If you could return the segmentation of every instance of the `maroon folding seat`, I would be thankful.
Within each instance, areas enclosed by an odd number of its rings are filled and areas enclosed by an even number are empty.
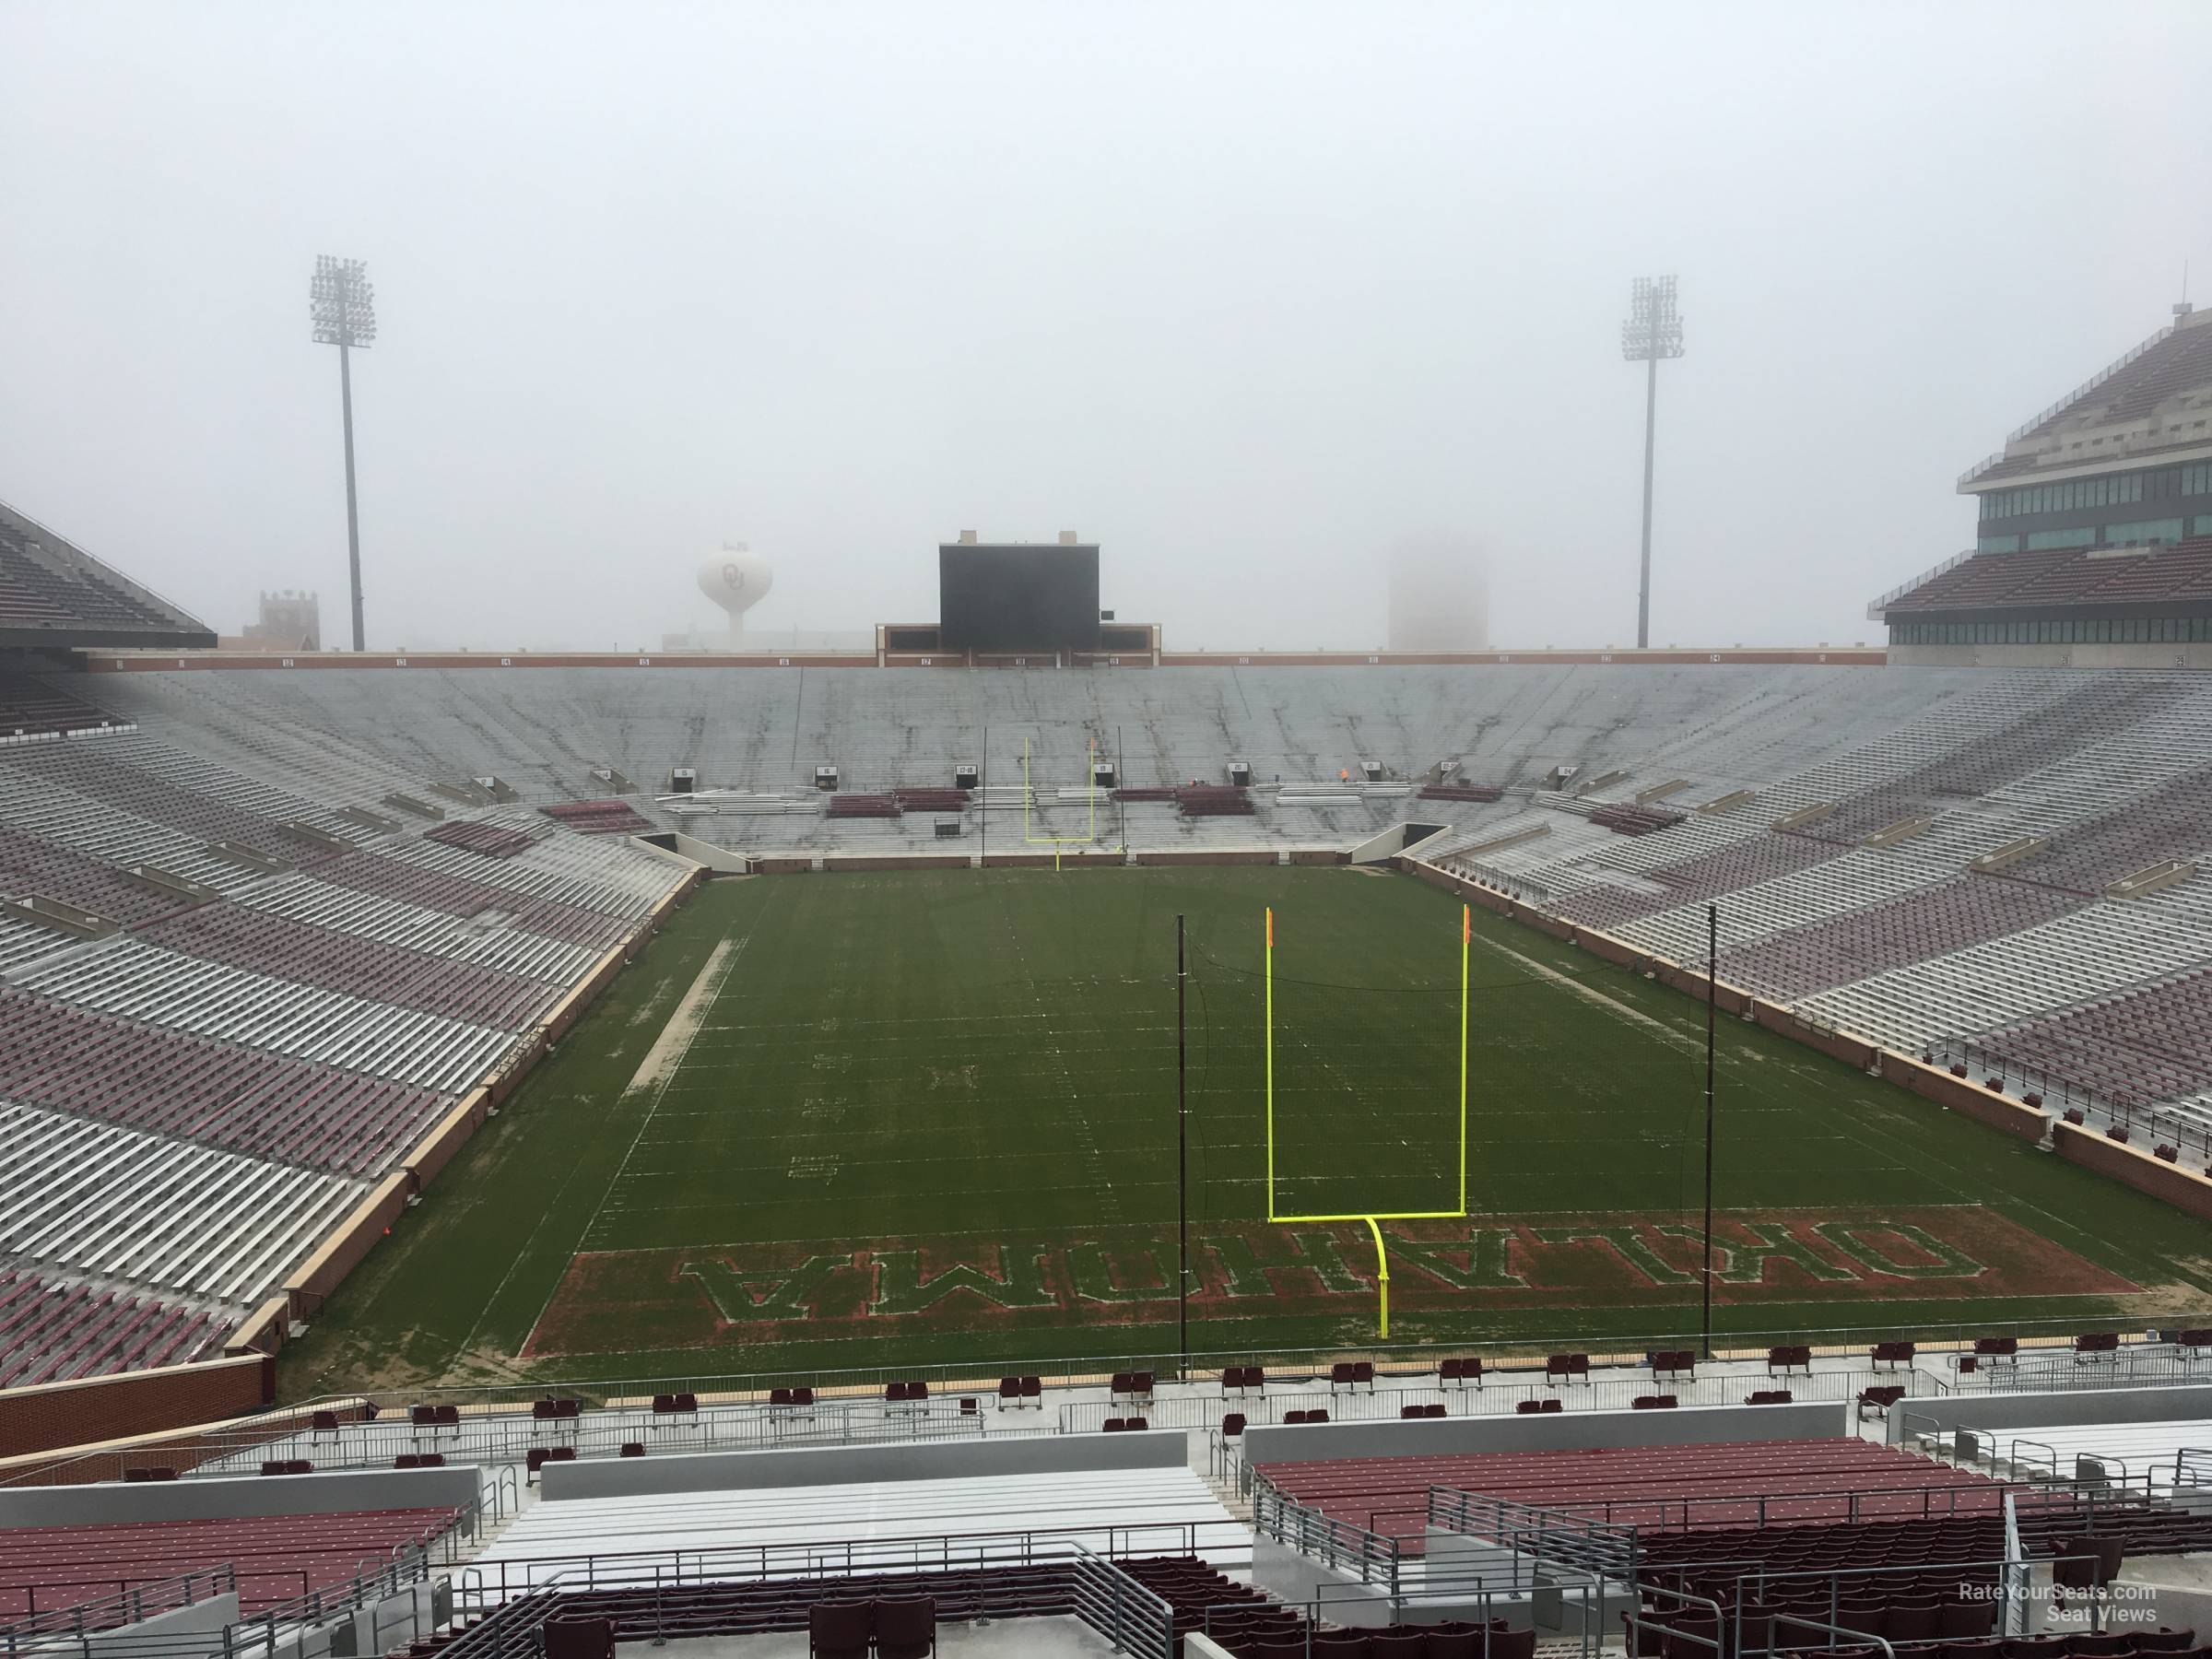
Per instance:
[[[1485,1652],[1488,1659],[1533,1659],[1536,1643],[1536,1633],[1533,1628],[1517,1630],[1499,1629],[1500,1621],[1493,1620],[1485,1628]],[[1709,1655],[1714,1652],[1709,1648],[1702,1651]]]
[[[815,1389],[810,1385],[802,1385],[793,1388],[793,1405],[799,1408],[811,1408],[815,1404]],[[698,1408],[696,1394],[680,1394],[678,1399],[691,1402],[686,1409],[696,1412]]]
[[[1425,1659],[1480,1659],[1484,1634],[1480,1628],[1460,1621],[1449,1621],[1426,1629],[1425,1634]]]
[[[1128,1425],[1124,1418],[1108,1418],[1102,1421],[1102,1430],[1108,1432],[1124,1431]]]
[[[1938,1623],[1938,1606],[1933,1598],[1920,1599],[1895,1599],[1888,1605],[1887,1628],[1880,1632],[1893,1643],[1927,1641],[1936,1638]]]
[[[866,1659],[874,1629],[874,1604],[867,1602],[813,1603],[808,1609],[809,1653],[813,1659]]]
[[[2137,1653],[2184,1652],[2195,1646],[2194,1630],[2175,1630],[2161,1626],[2151,1629],[2135,1629],[2125,1631]]]
[[[1428,1639],[1424,1632],[1417,1629],[1376,1630],[1370,1633],[1368,1651],[1371,1659],[1424,1659],[1428,1652]]]
[[[618,1455],[624,1457],[642,1457],[645,1453],[645,1448],[641,1442],[629,1441],[621,1444]]]
[[[1309,1639],[1309,1651],[1312,1654],[1331,1656],[1335,1659],[1366,1659],[1370,1652],[1369,1633],[1363,1630],[1333,1630],[1314,1631]]]
[[[1021,1394],[1021,1379],[1018,1376],[1009,1375],[1001,1378],[998,1387],[998,1396],[1001,1401],[1018,1401]]]
[[[1221,1432],[1224,1438],[1236,1438],[1241,1435],[1246,1426],[1246,1417],[1241,1413],[1225,1414],[1221,1427]]]
[[[925,1595],[876,1599],[873,1608],[874,1628],[878,1659],[923,1659],[934,1652],[937,1606],[933,1596]]]
[[[1939,1606],[1936,1621],[1936,1636],[1955,1643],[1963,1639],[1987,1638],[1994,1629],[1995,1607],[1994,1601],[1947,1601]]]

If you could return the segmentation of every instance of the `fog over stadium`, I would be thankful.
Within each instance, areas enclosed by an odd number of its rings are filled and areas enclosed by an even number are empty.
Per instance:
[[[355,371],[370,644],[617,648],[714,622],[692,571],[726,537],[773,559],[760,627],[830,630],[934,613],[934,545],[960,530],[1041,542],[1072,526],[1104,548],[1104,602],[1184,647],[1373,648],[1384,638],[1388,550],[1410,537],[1457,535],[1488,553],[1488,637],[1501,646],[1633,641],[1643,388],[1617,337],[1633,276],[1678,273],[1688,355],[1660,373],[1653,644],[1878,641],[1865,602],[1973,541],[1953,479],[2006,429],[2148,335],[2183,289],[2212,288],[2212,133],[2200,100],[2212,15],[2202,4],[1777,6],[721,6],[38,5],[0,7],[0,435],[12,500],[225,629],[271,588],[319,589],[328,641],[343,642],[346,545],[333,354],[309,343],[304,299],[316,254],[368,260],[382,332]]]

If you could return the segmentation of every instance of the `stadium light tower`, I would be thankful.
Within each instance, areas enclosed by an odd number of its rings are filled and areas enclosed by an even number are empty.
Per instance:
[[[311,318],[313,342],[337,346],[340,364],[351,606],[352,648],[357,653],[365,650],[350,383],[350,350],[370,347],[376,335],[372,286],[367,281],[365,261],[320,255],[311,285]]]
[[[1684,356],[1683,326],[1677,310],[1677,278],[1671,275],[1659,277],[1637,277],[1632,284],[1630,316],[1620,328],[1624,360],[1644,362],[1648,368],[1637,648],[1648,648],[1656,376],[1658,361]]]

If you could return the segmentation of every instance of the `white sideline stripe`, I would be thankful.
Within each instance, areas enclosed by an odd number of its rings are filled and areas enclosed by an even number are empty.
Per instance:
[[[716,997],[747,941],[725,938],[718,942],[631,1078],[624,1092],[635,1093],[657,1082],[672,1081],[697,1034],[703,1029],[703,1014]]]

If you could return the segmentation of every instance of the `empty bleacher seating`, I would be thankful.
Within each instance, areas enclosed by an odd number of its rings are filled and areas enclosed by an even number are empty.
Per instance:
[[[199,1520],[10,1528],[0,1561],[0,1618],[115,1594],[135,1586],[157,1584],[189,1571],[231,1565],[235,1571],[241,1611],[250,1616],[353,1578],[368,1563],[382,1562],[399,1547],[425,1545],[454,1524],[458,1514],[452,1509],[405,1509],[371,1512],[272,1516],[241,1520]]]
[[[552,804],[539,807],[539,811],[582,834],[633,834],[650,830],[653,826],[629,803],[616,798]]]
[[[152,1296],[99,1289],[28,1270],[0,1266],[0,1387],[12,1387],[186,1362],[218,1351],[232,1323],[192,1306],[165,1302]]]
[[[1644,1531],[1726,1526],[1762,1517],[1768,1525],[1923,1512],[1923,1491],[1951,1488],[1945,1500],[1948,1512],[2000,1512],[2005,1488],[1983,1476],[1863,1441],[1838,1439],[1559,1452],[1428,1454],[1264,1465],[1261,1472],[1283,1494],[1340,1519],[1405,1540],[1419,1538],[1426,1522],[1428,1488],[1438,1485]]]
[[[73,732],[100,730],[119,724],[114,717],[65,688],[63,680],[50,681],[0,670],[0,744],[17,738],[52,736]]]
[[[512,825],[469,820],[459,820],[438,824],[424,831],[424,839],[494,858],[508,858],[534,844],[535,838],[525,830]]]

